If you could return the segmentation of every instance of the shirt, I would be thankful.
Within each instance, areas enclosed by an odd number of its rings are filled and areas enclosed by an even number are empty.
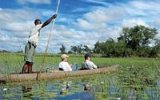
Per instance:
[[[72,69],[68,62],[65,62],[63,61],[59,63],[59,68],[61,68],[65,71],[72,71]]]
[[[42,27],[42,24],[39,24],[35,26],[32,30],[29,37],[28,41],[35,45],[37,45],[39,39],[40,31]]]
[[[89,69],[97,69],[97,67],[92,61],[88,60],[87,59],[84,63],[86,64]]]

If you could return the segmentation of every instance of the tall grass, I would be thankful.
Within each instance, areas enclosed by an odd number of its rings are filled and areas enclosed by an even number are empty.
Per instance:
[[[129,58],[107,58],[97,57],[93,57],[92,59],[94,63],[98,65],[99,67],[103,67],[117,64],[121,66],[139,66],[141,67],[146,66],[151,67],[155,66],[154,69],[158,69],[156,70],[160,71],[159,67],[160,65],[160,58],[139,58],[135,57]],[[9,53],[0,53],[0,70],[1,68],[0,73],[7,73],[20,72],[22,68],[24,62],[23,59],[23,54]],[[47,58],[46,59],[44,64],[45,66],[41,69],[46,70],[48,68],[58,68],[58,65],[61,60],[60,57],[60,55],[49,55],[45,57]],[[71,55],[70,55],[69,59],[69,63],[72,64],[78,64],[79,67],[81,67],[81,64],[84,60],[83,55],[77,55],[79,56]],[[34,60],[33,70],[37,70],[36,71],[40,70],[40,65],[41,67],[42,61],[44,56],[42,55],[35,55]]]

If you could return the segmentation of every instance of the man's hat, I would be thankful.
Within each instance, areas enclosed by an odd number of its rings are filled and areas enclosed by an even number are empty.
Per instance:
[[[68,58],[69,56],[65,54],[62,54],[61,57],[61,59]]]

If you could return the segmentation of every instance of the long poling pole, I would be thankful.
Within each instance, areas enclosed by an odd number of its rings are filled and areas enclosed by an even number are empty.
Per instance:
[[[52,28],[50,33],[49,34],[49,35],[46,47],[45,51],[45,55],[47,53],[50,40],[51,40],[51,35],[52,31],[55,25],[55,18],[52,22],[52,26],[53,28]],[[59,7],[60,3],[60,0],[58,0],[58,2],[56,10],[56,14],[58,14]]]
[[[38,74],[37,75],[37,81],[39,77],[38,76],[41,72],[42,70],[43,65],[44,67],[45,59],[48,49],[50,40],[51,40],[51,34],[53,29],[55,25],[55,18],[52,22],[52,27],[53,27],[50,32],[48,36],[48,39],[46,47],[44,56],[42,62],[42,64],[40,68],[40,73]],[[56,11],[55,13],[58,14],[60,4],[60,0],[58,0]]]

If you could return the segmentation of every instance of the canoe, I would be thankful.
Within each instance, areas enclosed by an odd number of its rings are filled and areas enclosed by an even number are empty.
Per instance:
[[[16,74],[4,75],[0,75],[0,81],[1,83],[12,82],[19,82],[30,81],[45,80],[57,79],[71,77],[78,77],[86,75],[101,74],[115,72],[117,68],[117,65],[114,66],[113,66],[102,68],[95,69],[89,70],[81,70],[69,72],[54,70],[50,72],[45,72],[39,73],[39,72],[24,74]]]

